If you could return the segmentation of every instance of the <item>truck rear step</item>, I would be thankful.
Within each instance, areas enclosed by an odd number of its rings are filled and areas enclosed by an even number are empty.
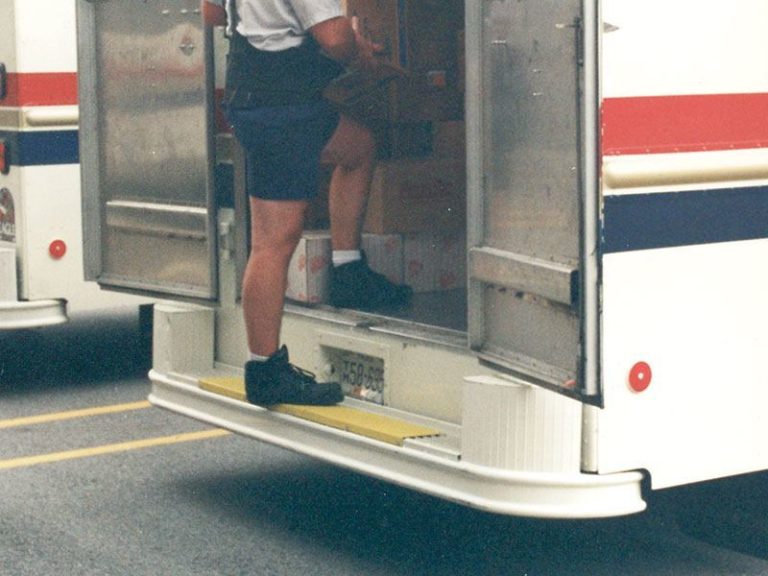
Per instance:
[[[603,475],[575,471],[547,472],[531,469],[507,469],[470,462],[461,458],[462,430],[461,426],[350,398],[330,412],[331,418],[321,410],[291,407],[269,410],[242,401],[242,372],[215,369],[213,391],[200,387],[200,374],[164,373],[154,368],[150,373],[152,389],[149,399],[156,406],[348,469],[429,494],[495,513],[525,516],[561,518],[597,518],[635,513],[645,509],[641,488],[643,477],[640,471]]]
[[[366,411],[360,408],[349,405],[325,406],[307,406],[282,404],[269,408],[276,412],[289,415],[322,425],[342,430],[391,444],[403,446],[406,440],[416,438],[434,437],[442,434],[437,428],[419,425],[401,419]],[[243,377],[205,377],[200,379],[199,384],[201,389],[220,394],[242,401],[246,400]]]

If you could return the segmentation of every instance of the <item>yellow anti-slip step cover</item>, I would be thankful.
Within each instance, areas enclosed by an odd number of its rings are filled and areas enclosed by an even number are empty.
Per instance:
[[[341,405],[337,406],[310,406],[281,404],[271,407],[273,411],[294,416],[306,420],[396,445],[403,445],[404,440],[408,438],[435,436],[441,434],[438,430],[414,424],[401,420]],[[239,400],[246,401],[244,383],[242,377],[211,377],[201,379],[199,385],[201,389]]]

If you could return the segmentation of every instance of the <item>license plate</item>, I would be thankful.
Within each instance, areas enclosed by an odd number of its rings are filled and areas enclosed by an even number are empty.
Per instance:
[[[383,359],[353,352],[339,350],[333,362],[335,377],[342,387],[344,393],[348,396],[383,405],[384,383],[384,363]]]

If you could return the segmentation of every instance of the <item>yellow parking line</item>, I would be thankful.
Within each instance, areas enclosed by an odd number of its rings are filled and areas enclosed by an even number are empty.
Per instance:
[[[0,429],[24,426],[65,420],[107,414],[117,413],[148,408],[152,405],[147,401],[141,401],[137,402],[94,407],[61,412],[37,415],[4,420],[0,420]]]
[[[5,470],[75,459],[122,452],[160,446],[220,437],[232,434],[227,430],[217,429],[178,434],[174,435],[112,444],[39,455],[0,460],[0,470]]]

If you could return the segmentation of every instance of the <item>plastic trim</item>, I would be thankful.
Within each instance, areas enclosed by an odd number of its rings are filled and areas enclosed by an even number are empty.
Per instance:
[[[152,391],[149,399],[154,405],[228,430],[415,490],[493,513],[544,518],[602,518],[636,513],[645,509],[641,488],[643,476],[640,472],[629,472],[607,475],[583,474],[557,474],[502,470],[447,459],[408,447],[398,447],[304,421],[204,391],[180,376],[164,374],[151,370]]]
[[[0,302],[0,330],[34,328],[65,323],[68,319],[66,313],[66,302],[61,300],[24,301]]]

